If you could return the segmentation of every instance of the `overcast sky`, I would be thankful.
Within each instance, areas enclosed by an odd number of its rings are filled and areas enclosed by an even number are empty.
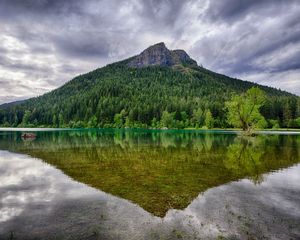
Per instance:
[[[78,74],[84,73],[112,62],[137,54],[150,45],[164,41],[169,49],[181,48],[187,51],[198,63],[211,70],[235,77],[286,90],[300,95],[300,0],[294,0],[189,0],[132,0],[126,1],[110,0],[0,0],[0,103],[23,99],[39,95],[62,85]]]

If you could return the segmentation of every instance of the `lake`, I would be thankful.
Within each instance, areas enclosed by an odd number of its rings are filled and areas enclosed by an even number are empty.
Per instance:
[[[300,239],[300,133],[263,132],[254,137],[244,137],[233,131],[128,130],[95,130],[25,129],[23,132],[35,132],[37,136],[33,139],[23,139],[21,131],[1,129],[0,134],[0,239]]]

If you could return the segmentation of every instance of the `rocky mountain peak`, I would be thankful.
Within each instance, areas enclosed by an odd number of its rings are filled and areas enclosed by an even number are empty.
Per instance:
[[[157,65],[162,66],[171,66],[179,64],[189,64],[193,66],[197,66],[197,62],[189,57],[189,55],[183,50],[173,50],[173,51],[168,49],[163,42],[161,42],[147,48],[143,52],[132,59],[128,64],[128,66],[133,67],[140,68],[149,66],[153,66]]]

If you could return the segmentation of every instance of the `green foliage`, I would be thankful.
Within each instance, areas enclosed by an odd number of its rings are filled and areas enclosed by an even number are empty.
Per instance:
[[[28,126],[31,113],[29,110],[25,110],[25,113],[24,113],[22,121],[21,126],[25,127]]]
[[[174,111],[173,113],[169,113],[168,111],[164,111],[162,114],[161,121],[161,127],[172,128],[174,127],[175,123],[174,119],[175,115]]]
[[[59,113],[58,121],[59,125],[59,127],[63,127],[64,126],[64,122],[63,115],[62,113]]]
[[[118,128],[122,128],[124,125],[126,118],[125,120],[126,112],[124,109],[119,113],[115,114],[114,119],[114,127]],[[127,120],[127,124],[129,124],[129,120]]]
[[[54,114],[52,120],[52,124],[54,127],[58,127],[57,119],[56,114]]]
[[[207,110],[205,116],[205,126],[209,129],[213,128],[214,124],[214,120],[210,111],[211,110]]]
[[[269,126],[273,129],[277,129],[280,128],[279,121],[277,120],[271,120],[273,119],[269,120],[269,122],[271,126]]]
[[[207,70],[201,67],[179,66],[173,68],[156,66],[137,69],[127,67],[126,61],[112,64],[83,75],[78,76],[61,87],[40,97],[30,99],[21,103],[4,107],[0,106],[0,126],[19,126],[74,127],[141,128],[195,128],[210,127],[225,128],[235,124],[226,122],[227,113],[224,109],[226,103],[233,94],[240,95],[252,87],[258,88],[257,84],[230,78]],[[266,94],[265,102],[258,110],[265,119],[277,119],[280,127],[294,126],[296,118],[300,117],[300,102],[299,98],[291,94],[268,87],[259,86]],[[255,122],[258,127],[266,124],[261,117]],[[211,114],[213,121],[208,115],[208,110]]]
[[[85,126],[84,122],[79,120],[80,121],[75,122],[73,126],[75,128],[84,128]]]
[[[194,109],[193,111],[192,118],[192,122],[193,122],[195,127],[198,128],[203,126],[204,120],[204,113],[201,108],[197,109]]]
[[[299,117],[295,120],[297,128],[300,128],[300,117]]]
[[[94,116],[92,116],[88,122],[88,127],[91,128],[96,128],[97,126],[97,118],[94,114]]]
[[[231,99],[231,101],[227,101],[225,104],[228,111],[228,119],[229,123],[235,127],[239,127],[246,131],[251,131],[254,127],[262,128],[266,126],[267,124],[264,118],[259,111],[265,101],[265,93],[257,87],[253,87],[246,92],[240,95],[234,95]]]

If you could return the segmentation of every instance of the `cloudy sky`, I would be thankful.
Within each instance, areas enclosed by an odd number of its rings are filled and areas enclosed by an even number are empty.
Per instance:
[[[131,0],[125,1],[109,0],[0,0],[0,103],[23,99],[39,95],[60,86],[78,74],[84,73],[112,62],[137,54],[150,45],[164,41],[169,49],[179,48],[184,49],[200,64],[209,69],[231,76],[286,90],[300,95],[300,0],[294,0],[193,0]]]

